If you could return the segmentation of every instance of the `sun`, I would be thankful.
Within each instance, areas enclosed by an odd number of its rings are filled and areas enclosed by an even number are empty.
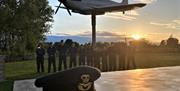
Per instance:
[[[142,37],[138,34],[133,34],[131,37],[136,40],[142,39],[140,38]]]

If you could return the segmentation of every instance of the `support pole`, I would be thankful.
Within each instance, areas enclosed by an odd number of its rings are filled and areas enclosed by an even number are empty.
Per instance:
[[[96,44],[96,16],[93,12],[91,15],[92,27],[92,47],[95,48]]]

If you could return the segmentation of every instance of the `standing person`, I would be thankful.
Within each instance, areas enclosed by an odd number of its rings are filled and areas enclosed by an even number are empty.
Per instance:
[[[56,50],[52,44],[51,43],[48,49],[47,48],[48,58],[48,74],[51,70],[51,65],[53,65],[53,71],[56,72],[56,65],[55,56]]]
[[[86,49],[87,61],[87,65],[89,66],[93,66],[93,57],[92,59],[93,52],[92,54],[93,50],[91,45],[88,45],[88,48]]]
[[[85,49],[83,45],[82,44],[79,48],[79,65],[85,65]]]
[[[99,53],[100,55],[100,51],[97,47],[96,50],[95,48],[93,53],[94,61],[94,65],[95,67],[100,69],[100,58]]]
[[[115,51],[114,46],[112,46],[108,49],[109,59],[109,71],[115,71],[116,69],[116,55]]]
[[[60,45],[58,47],[59,59],[59,63],[58,70],[61,71],[62,65],[63,64],[64,65],[64,69],[67,69],[67,65],[66,58],[67,49],[64,45],[63,39],[62,41],[61,39]]]
[[[102,71],[104,72],[108,71],[108,64],[107,55],[107,51],[105,47],[102,49],[101,55],[102,57]]]
[[[126,68],[125,69],[126,57],[126,53],[127,49],[126,51],[127,47],[127,44],[126,43],[123,43],[119,44],[117,48],[118,62],[119,65],[118,70],[125,70]]]
[[[44,72],[44,59],[45,51],[43,47],[42,48],[42,44],[38,44],[37,48],[36,49],[36,57],[37,71],[39,74],[41,68],[41,72]]]
[[[135,51],[136,51],[134,46],[130,45],[129,45],[128,49],[127,53],[128,51],[127,60],[127,69],[130,69],[130,63],[132,62],[133,69],[134,68],[136,68],[135,57]]]
[[[70,49],[70,62],[69,66],[71,69],[74,65],[74,68],[77,64],[76,59],[77,53],[77,49],[74,43],[73,43],[71,48]]]

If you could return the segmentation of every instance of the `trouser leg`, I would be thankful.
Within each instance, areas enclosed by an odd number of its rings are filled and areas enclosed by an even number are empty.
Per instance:
[[[133,55],[132,59],[132,63],[134,68],[136,69],[135,57]]]
[[[83,65],[83,59],[84,61],[82,54],[79,59],[79,65]]]
[[[86,56],[83,56],[81,61],[83,66],[84,64],[85,66],[85,60]],[[88,57],[87,60],[88,62]]]
[[[42,62],[40,63],[41,67],[41,72],[44,72],[44,59],[43,59],[39,62]]]
[[[114,71],[116,66],[115,67],[116,63],[115,65],[116,61],[116,59],[114,55],[111,55],[109,60],[110,66],[109,64],[110,68],[110,71]]]
[[[98,56],[95,56],[95,61],[94,59],[95,64],[95,68],[96,67],[100,69],[100,60]]]
[[[64,69],[68,69],[67,68],[66,56],[63,56],[63,59]]]
[[[52,59],[53,69],[54,72],[56,72],[56,66],[55,55]]]
[[[36,61],[37,67],[37,72],[40,72],[40,61],[37,57]]]
[[[71,56],[70,61],[70,65],[69,66],[70,68],[74,66],[75,68],[76,64],[76,56]]]
[[[92,66],[92,57],[91,56],[87,56],[87,64],[88,66]]]
[[[103,57],[102,58],[102,67],[103,71],[107,71],[107,66],[108,68],[107,63],[107,57],[105,56]]]
[[[48,59],[48,74],[51,70],[51,61],[52,61],[49,57]]]
[[[69,68],[72,68],[72,60],[70,58]]]
[[[58,67],[58,71],[60,71],[62,66],[62,56],[59,56],[59,60]]]

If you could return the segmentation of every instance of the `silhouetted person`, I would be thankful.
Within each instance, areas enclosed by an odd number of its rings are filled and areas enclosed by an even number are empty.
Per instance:
[[[119,59],[118,58],[119,68],[117,69],[121,70],[125,70],[126,68],[125,67],[126,57],[127,51],[126,53],[127,49],[127,45],[124,43],[120,43],[122,44],[118,45],[117,52]]]
[[[127,55],[127,69],[130,69],[130,63],[132,63],[133,68],[136,68],[135,57],[135,47],[134,47],[130,45],[127,50],[128,54]]]
[[[101,52],[102,60],[102,71],[105,71],[103,72],[108,71],[108,63],[107,56],[107,52],[106,48],[103,48]]]
[[[116,68],[116,54],[113,46],[112,45],[109,49],[108,47],[109,60],[109,71],[114,71]]]
[[[64,65],[64,69],[67,69],[67,64],[66,59],[67,49],[64,45],[63,41],[62,39],[58,47],[59,60],[59,64],[58,69],[60,71],[62,67],[62,63]]]
[[[44,73],[44,59],[45,51],[43,47],[42,48],[42,44],[38,44],[37,48],[36,49],[36,60],[37,68],[37,72],[40,72],[40,68],[42,73],[43,71]]]
[[[97,49],[96,48],[93,52],[94,61],[94,65],[95,67],[100,69],[100,55],[99,57],[100,51]]]
[[[85,65],[85,49],[83,45],[82,44],[79,48],[79,65]]]
[[[90,45],[89,46],[88,45],[86,50],[87,60],[87,65],[89,66],[93,66],[94,62],[93,64],[93,57],[92,59],[93,51],[92,46]]]
[[[56,72],[56,65],[55,56],[56,50],[51,43],[48,49],[47,48],[48,58],[48,72],[52,71],[51,70],[51,64],[53,67],[53,71]]]
[[[76,60],[77,52],[77,48],[76,48],[74,43],[73,43],[71,48],[70,49],[69,53],[70,51],[70,62],[69,66],[71,69],[74,65],[74,68],[77,64]]]

